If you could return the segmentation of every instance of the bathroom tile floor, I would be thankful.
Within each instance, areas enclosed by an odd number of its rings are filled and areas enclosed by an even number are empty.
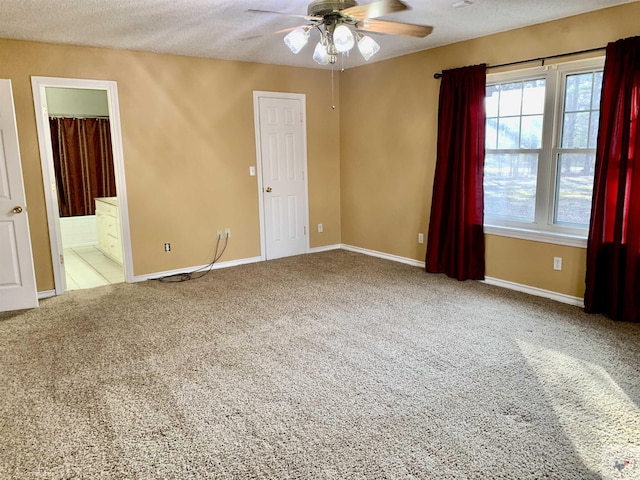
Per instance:
[[[111,284],[124,282],[124,274],[123,267],[106,256],[95,246],[70,247],[65,247],[64,252],[65,266],[67,285],[67,290],[72,290],[96,287]]]

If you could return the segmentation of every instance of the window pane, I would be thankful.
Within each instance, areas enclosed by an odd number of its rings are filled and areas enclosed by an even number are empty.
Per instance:
[[[532,149],[539,149],[542,145],[542,131],[543,115],[538,115],[534,116],[522,116],[522,126],[520,146],[521,148]]]
[[[520,115],[521,111],[522,95],[522,82],[514,83],[500,85],[499,116],[509,116]]]
[[[568,223],[588,227],[590,218],[595,160],[595,154],[560,154],[558,161],[558,178],[555,219],[555,223]]]
[[[568,75],[566,78],[565,105],[565,111],[586,111],[591,109],[592,95],[593,77],[593,73],[585,73],[587,74]]]
[[[558,72],[540,73],[541,78],[527,78],[524,73],[521,81],[512,79],[507,83],[487,86],[485,103],[486,121],[484,185],[486,218],[496,220],[495,224],[562,232],[582,233],[589,225],[594,172],[594,161],[598,135],[602,76],[601,67],[593,66],[580,72],[575,70],[576,64],[558,67]],[[561,103],[561,112],[545,109],[552,104]],[[538,170],[545,172],[543,184],[538,182]],[[536,194],[542,195],[545,200],[536,202]],[[538,227],[533,221],[547,219]],[[547,74],[555,80],[546,84]],[[556,175],[548,175],[552,169],[557,169]]]
[[[592,148],[595,149],[597,145],[597,140],[599,125],[599,111],[594,111],[591,115],[591,124],[589,136],[589,143],[588,148]]]
[[[517,220],[530,222],[534,221],[538,154],[487,154],[485,158],[484,183],[485,216],[505,217]]]
[[[538,79],[535,80],[524,82],[523,98],[522,105],[522,115],[528,115],[543,114],[545,98],[545,79]]]
[[[489,86],[486,88],[485,107],[486,117],[498,117],[499,86]]]
[[[564,115],[562,139],[562,148],[588,148],[590,117],[589,112],[583,112],[579,113],[568,113]]]
[[[603,72],[594,72],[594,83],[593,92],[592,109],[596,109],[599,110],[600,106]]]
[[[485,149],[497,149],[497,127],[498,119],[496,118],[486,119],[486,130]]]
[[[498,139],[498,149],[513,149],[518,148],[519,143],[520,125],[520,117],[499,118]]]

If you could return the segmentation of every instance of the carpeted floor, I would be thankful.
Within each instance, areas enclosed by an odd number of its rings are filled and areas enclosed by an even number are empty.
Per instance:
[[[602,316],[588,316],[577,308],[475,282],[458,282],[443,276],[425,274],[421,269],[344,251],[333,251],[213,271],[204,279],[178,284],[147,283],[121,284],[73,292],[43,301],[37,310],[0,314],[0,479],[565,479],[640,478],[640,325],[611,322]]]

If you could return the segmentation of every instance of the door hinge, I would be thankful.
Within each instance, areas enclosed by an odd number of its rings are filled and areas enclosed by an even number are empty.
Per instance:
[[[60,254],[60,264],[64,264],[64,255],[62,254]]]
[[[307,232],[306,233],[306,229],[307,231],[306,226],[303,227],[304,233],[305,236]]]

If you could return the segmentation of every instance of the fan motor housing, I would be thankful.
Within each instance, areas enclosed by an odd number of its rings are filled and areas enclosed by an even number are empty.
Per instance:
[[[308,16],[314,16],[323,17],[326,15],[359,5],[356,0],[315,0],[310,2],[308,9]]]

